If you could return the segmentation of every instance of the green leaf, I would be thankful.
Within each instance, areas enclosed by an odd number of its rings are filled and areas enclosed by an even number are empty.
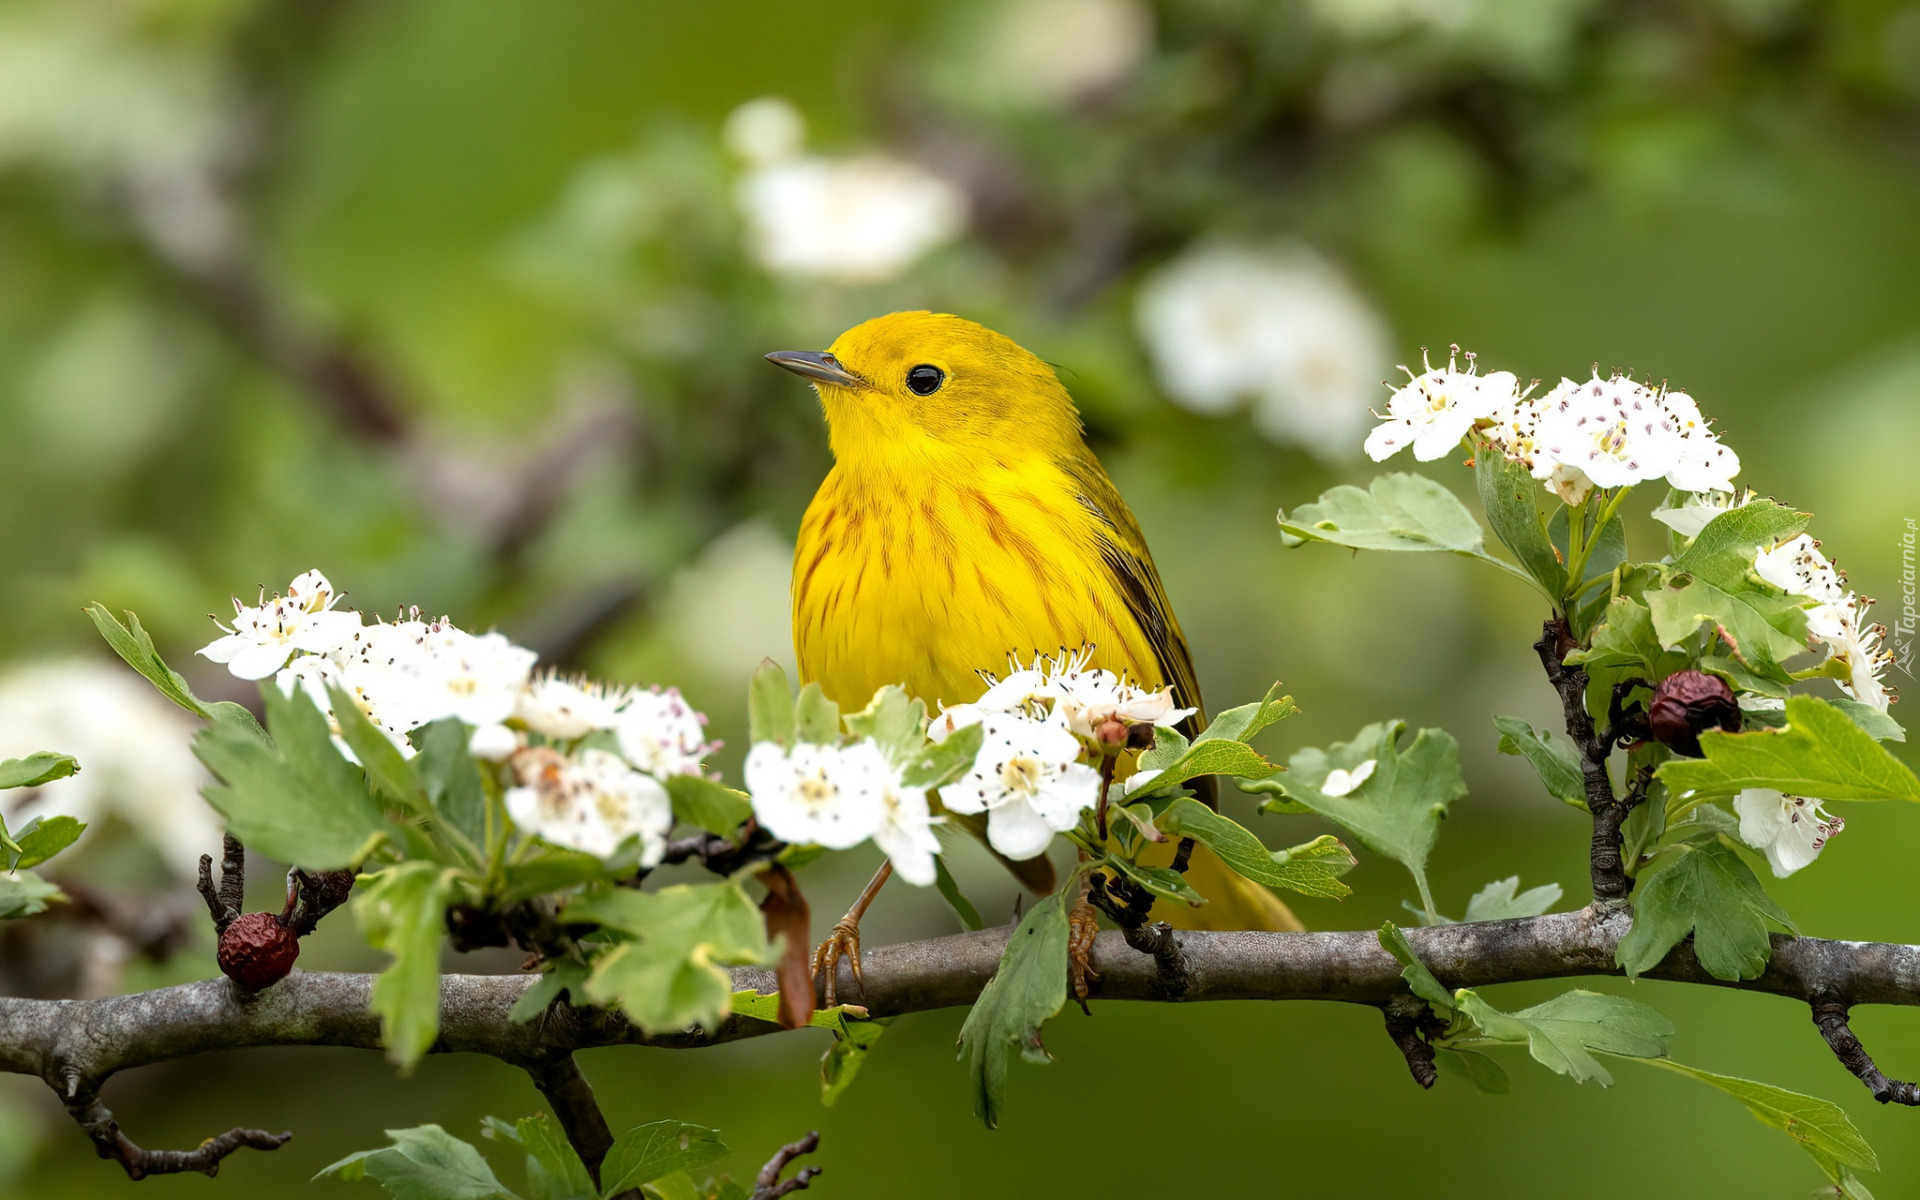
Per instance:
[[[1670,585],[1649,592],[1646,598],[1657,639],[1663,647],[1678,647],[1704,626],[1717,626],[1733,644],[1729,647],[1740,661],[1749,664],[1778,663],[1806,650],[1806,612],[1800,600],[1756,587],[1732,592],[1696,577],[1681,586]]]
[[[446,827],[458,831],[472,845],[479,846],[485,842],[485,792],[478,768],[469,751],[470,734],[467,726],[450,716],[428,724],[413,734],[420,751],[412,764],[423,784],[431,810]]]
[[[1592,1079],[1610,1087],[1613,1077],[1593,1056],[1593,1052],[1648,1059],[1665,1058],[1668,1040],[1674,1032],[1671,1023],[1655,1009],[1633,1000],[1581,990],[1569,992],[1511,1015],[1492,1007],[1473,991],[1464,989],[1456,994],[1456,1007],[1479,1028],[1482,1037],[1465,1039],[1470,1044],[1488,1041],[1515,1044],[1525,1043],[1533,1057],[1548,1068],[1582,1082]]]
[[[327,720],[302,688],[288,696],[270,683],[260,689],[273,733],[272,745],[230,723],[216,722],[201,730],[193,745],[195,753],[222,782],[205,789],[207,801],[227,818],[228,831],[264,855],[282,862],[323,869],[351,866],[389,826],[362,775],[333,745]]]
[[[970,769],[984,741],[984,726],[972,725],[952,732],[940,743],[929,743],[903,767],[903,786],[931,790],[957,780]]]
[[[781,667],[771,659],[765,659],[751,678],[748,704],[750,740],[754,744],[770,741],[791,747],[796,737],[796,720],[794,700],[785,674]]]
[[[524,991],[509,1012],[509,1020],[514,1023],[523,1023],[542,1016],[557,998],[568,994],[574,1004],[584,1006],[588,1001],[585,987],[589,972],[586,966],[572,960],[548,960],[544,973]]]
[[[1444,987],[1417,956],[1403,932],[1390,921],[1381,926],[1378,937],[1380,945],[1402,963],[1403,969],[1401,973],[1414,995],[1428,1002],[1441,1015],[1452,1013],[1455,1003],[1454,995]]]
[[[1708,973],[1721,980],[1753,979],[1762,973],[1771,953],[1767,921],[1792,929],[1791,918],[1770,898],[1744,859],[1717,839],[1678,854],[1670,863],[1642,881],[1635,897],[1633,927],[1616,949],[1616,961],[1632,978],[1654,967],[1691,931],[1694,954]]]
[[[1519,881],[1518,875],[1490,883],[1470,899],[1463,919],[1463,923],[1471,923],[1538,916],[1550,910],[1563,894],[1561,886],[1556,883],[1542,885],[1516,895]]]
[[[1549,728],[1537,729],[1517,717],[1495,716],[1494,723],[1502,736],[1497,746],[1499,753],[1524,757],[1533,768],[1550,795],[1566,803],[1585,807],[1584,778],[1580,763],[1581,754],[1570,738]]]
[[[1567,662],[1592,668],[1623,667],[1646,668],[1661,649],[1648,607],[1631,597],[1621,596],[1610,601],[1604,617],[1590,632],[1589,643],[1585,649],[1576,649],[1567,656]]]
[[[1846,715],[1870,736],[1879,741],[1891,741],[1904,743],[1906,739],[1904,729],[1889,713],[1872,705],[1845,697],[1836,697],[1827,701]]]
[[[59,888],[29,871],[23,871],[16,874],[0,874],[0,920],[20,918],[35,915],[45,910],[48,904],[65,898]]]
[[[1689,574],[1726,590],[1747,587],[1758,554],[1778,542],[1797,536],[1808,525],[1809,514],[1795,512],[1767,499],[1758,499],[1715,516],[1672,563],[1675,572]]]
[[[70,816],[61,815],[45,818],[37,818],[13,834],[18,849],[17,853],[9,855],[8,870],[16,870],[30,868],[42,864],[74,843],[88,826]]]
[[[1510,1093],[1511,1083],[1506,1071],[1491,1057],[1473,1050],[1442,1048],[1436,1056],[1437,1065],[1468,1080],[1476,1089],[1485,1094],[1504,1095]]]
[[[24,758],[0,760],[0,790],[19,788],[34,788],[76,774],[80,769],[80,764],[72,756],[51,752],[36,752]]]
[[[1106,859],[1106,864],[1153,894],[1176,900],[1197,908],[1205,902],[1205,897],[1188,882],[1183,874],[1168,867],[1158,867],[1139,864],[1118,856],[1113,856]]]
[[[1291,696],[1279,694],[1281,685],[1276,682],[1261,701],[1229,709],[1217,715],[1203,732],[1198,735],[1196,742],[1221,739],[1246,743],[1267,727],[1295,714],[1298,710]]]
[[[922,701],[912,697],[900,685],[889,685],[877,691],[865,710],[845,716],[846,727],[856,737],[873,739],[889,760],[895,763],[904,763],[914,760],[926,742],[927,719],[926,706]]]
[[[1400,861],[1414,876],[1425,909],[1433,909],[1424,866],[1449,805],[1467,793],[1460,774],[1457,742],[1442,729],[1422,728],[1403,750],[1399,745],[1406,723],[1397,720],[1366,726],[1349,742],[1298,751],[1290,758],[1285,797],[1350,830],[1366,847]],[[1333,769],[1352,771],[1370,759],[1377,764],[1370,778],[1347,796],[1328,796],[1319,789]]]
[[[353,751],[376,793],[406,811],[423,816],[431,814],[429,797],[418,775],[396,745],[370,721],[349,692],[337,686],[328,685],[330,706],[342,738]]]
[[[427,861],[408,861],[362,877],[354,895],[354,910],[368,946],[391,955],[393,961],[375,978],[370,1007],[379,1016],[388,1057],[406,1074],[431,1047],[438,1035],[440,1019],[440,945],[445,926],[445,914],[457,873]]]
[[[841,1014],[834,1038],[821,1059],[821,1098],[823,1105],[831,1107],[851,1084],[864,1063],[865,1058],[886,1030],[888,1021],[858,1020]]]
[[[166,664],[136,616],[131,611],[124,613],[127,622],[124,626],[102,605],[94,602],[85,610],[109,645],[121,658],[150,681],[164,696],[189,712],[220,725],[232,726],[265,740],[265,732],[243,706],[226,701],[207,704],[194,696],[183,678]]]
[[[1156,748],[1142,757],[1141,772],[1157,769],[1158,773],[1138,785],[1137,796],[1142,797],[1166,792],[1193,778],[1215,775],[1258,780],[1273,776],[1279,769],[1246,744],[1222,738],[1195,741],[1188,745],[1166,766],[1156,768],[1151,761],[1162,746],[1162,732],[1179,738],[1176,731],[1156,729]]]
[[[527,1173],[531,1200],[598,1200],[599,1193],[579,1155],[544,1114],[518,1120],[514,1128],[517,1139],[527,1152]]]
[[[349,1183],[371,1178],[398,1200],[487,1200],[496,1196],[513,1200],[516,1196],[501,1183],[473,1145],[450,1135],[435,1123],[409,1129],[385,1131],[394,1144],[389,1148],[358,1152],[328,1166],[313,1176],[316,1181],[329,1175]]]
[[[1840,709],[1818,698],[1796,695],[1785,702],[1786,727],[1731,734],[1715,730],[1701,734],[1704,759],[1674,758],[1659,768],[1659,777],[1674,794],[1692,793],[1703,796],[1734,795],[1748,788],[1764,788],[1829,800],[1920,800],[1920,779]]]
[[[996,972],[981,993],[964,1022],[959,1041],[973,1087],[976,1113],[988,1128],[997,1128],[1003,1103],[1010,1051],[1017,1048],[1028,1062],[1050,1062],[1041,1039],[1041,1026],[1064,1006],[1067,992],[1067,959],[1069,924],[1062,896],[1058,892],[1034,904],[1012,934]]]
[[[614,874],[606,864],[593,855],[556,848],[544,851],[521,862],[507,864],[503,869],[499,887],[492,898],[502,908],[536,897],[561,892],[590,883],[611,878]]]
[[[674,1173],[703,1167],[726,1156],[728,1151],[714,1130],[673,1120],[660,1120],[638,1126],[620,1135],[606,1156],[601,1173],[604,1195],[611,1197]]]
[[[1237,874],[1273,889],[1286,889],[1320,897],[1342,898],[1352,891],[1338,879],[1356,863],[1349,850],[1330,834],[1309,843],[1283,851],[1269,851],[1256,835],[1193,798],[1173,800],[1157,821],[1157,826],[1173,837],[1192,837],[1206,845]]]
[[[1415,551],[1449,551],[1484,557],[1482,529],[1451,491],[1426,476],[1396,473],[1376,477],[1367,490],[1344,484],[1322,494],[1317,502],[1299,507],[1290,519],[1283,509],[1278,518],[1285,543],[1293,547],[1313,540],[1360,549]]]
[[[1876,1154],[1838,1104],[1759,1082],[1710,1072],[1666,1059],[1651,1064],[1703,1082],[1739,1100],[1762,1124],[1783,1131],[1805,1150],[1836,1184],[1846,1185],[1852,1178],[1847,1168],[1878,1170],[1880,1165]],[[1859,1195],[1863,1192],[1849,1190],[1848,1194]]]
[[[839,744],[841,732],[839,706],[825,696],[818,682],[807,683],[801,690],[794,708],[795,736],[801,742],[829,745]]]
[[[1551,596],[1560,597],[1567,591],[1567,574],[1563,562],[1549,540],[1540,517],[1539,500],[1545,491],[1525,465],[1507,459],[1501,450],[1477,438],[1475,449],[1475,477],[1482,506],[1494,534]]]
[[[968,931],[977,931],[985,926],[976,907],[964,896],[946,865],[944,855],[936,855],[934,860],[936,873],[936,889]]]
[[[698,774],[675,774],[665,780],[666,789],[671,797],[676,817],[710,832],[724,836],[734,834],[752,815],[751,801],[746,794]]]
[[[599,955],[587,984],[587,995],[598,1004],[618,1004],[635,1023],[651,1034],[699,1025],[716,1029],[731,1010],[732,982],[726,966],[770,964],[773,960],[760,911],[733,878],[709,883],[674,886],[651,892],[615,888],[585,894],[570,902],[563,913],[568,921],[594,922],[638,940],[621,944]]]

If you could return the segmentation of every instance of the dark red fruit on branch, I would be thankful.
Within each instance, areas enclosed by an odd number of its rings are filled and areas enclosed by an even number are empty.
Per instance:
[[[1648,711],[1648,723],[1653,737],[1677,753],[1692,757],[1702,756],[1698,735],[1709,728],[1738,733],[1742,725],[1742,714],[1732,691],[1720,678],[1698,671],[1689,670],[1674,673],[1658,684]]]
[[[223,973],[246,991],[260,991],[279,981],[291,971],[299,951],[298,939],[293,931],[275,913],[255,912],[239,916],[220,934],[217,953],[218,963]]]

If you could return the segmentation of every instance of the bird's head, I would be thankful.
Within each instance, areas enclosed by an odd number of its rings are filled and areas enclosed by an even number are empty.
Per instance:
[[[869,320],[843,333],[826,352],[779,351],[767,355],[768,360],[813,382],[828,420],[834,453],[842,463],[868,456],[939,447],[1003,457],[1014,447],[1055,453],[1080,442],[1081,426],[1073,402],[1050,366],[1015,342],[975,322],[951,315],[917,311],[895,313]]]

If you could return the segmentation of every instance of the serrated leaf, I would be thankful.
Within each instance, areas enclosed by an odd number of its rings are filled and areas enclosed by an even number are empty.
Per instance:
[[[1690,931],[1693,935],[1693,953],[1709,974],[1726,981],[1754,978],[1762,973],[1771,953],[1767,921],[1792,929],[1791,918],[1769,897],[1745,860],[1716,838],[1678,856],[1641,882],[1636,892],[1632,929],[1616,948],[1616,962],[1633,978],[1657,965]]]
[[[765,659],[755,671],[750,682],[748,713],[751,743],[772,741],[787,747],[795,742],[795,707],[791,689],[783,669],[771,659]]]
[[[877,691],[867,707],[861,712],[845,715],[847,729],[856,737],[873,739],[891,762],[906,763],[916,757],[926,742],[927,716],[925,703],[911,696],[900,685],[889,685]]]
[[[1675,572],[1688,574],[1724,589],[1744,588],[1754,573],[1757,554],[1777,543],[1797,536],[1808,525],[1809,514],[1795,512],[1767,499],[1757,499],[1742,506],[1725,511],[1708,522],[1672,564]]]
[[[1425,908],[1433,910],[1424,866],[1448,806],[1467,793],[1459,771],[1457,742],[1442,729],[1421,729],[1404,749],[1399,745],[1406,728],[1404,721],[1394,721],[1367,725],[1349,742],[1298,751],[1290,758],[1285,797],[1351,831],[1366,847],[1400,861],[1414,876]],[[1328,796],[1319,789],[1334,769],[1352,771],[1371,759],[1376,765],[1372,775],[1359,788],[1344,796]]]
[[[617,1139],[604,1160],[601,1173],[603,1194],[610,1197],[677,1172],[695,1170],[725,1157],[728,1151],[715,1130],[674,1120],[659,1120],[629,1130]]]
[[[151,682],[166,698],[195,715],[220,725],[231,726],[265,740],[265,733],[245,707],[226,701],[207,704],[193,694],[182,677],[165,663],[135,614],[126,611],[126,624],[122,624],[101,604],[93,603],[85,610],[111,648],[126,662]]]
[[[1138,790],[1128,794],[1138,798],[1165,793],[1194,778],[1216,775],[1255,780],[1264,779],[1276,773],[1278,768],[1244,743],[1225,739],[1195,740],[1164,767],[1155,767],[1150,763],[1159,747],[1157,729],[1155,750],[1142,757],[1141,771],[1156,770],[1156,774],[1138,786]]]
[[[1541,1004],[1510,1014],[1495,1008],[1470,989],[1456,993],[1456,1006],[1481,1032],[1477,1040],[1527,1045],[1532,1056],[1550,1069],[1582,1082],[1592,1079],[1607,1087],[1613,1082],[1610,1073],[1593,1056],[1594,1052],[1646,1059],[1664,1058],[1674,1026],[1657,1010],[1633,1000],[1581,990],[1565,993]]]
[[[368,945],[391,956],[392,962],[375,978],[370,1007],[381,1019],[383,1040],[389,1057],[406,1074],[431,1047],[438,1035],[440,1018],[440,946],[445,927],[445,914],[457,873],[427,861],[407,861],[361,877],[354,893],[354,911]]]
[[[1738,660],[1748,664],[1780,663],[1806,649],[1806,612],[1800,599],[1754,588],[1730,592],[1696,576],[1681,586],[1670,585],[1647,592],[1646,598],[1656,637],[1663,647],[1679,647],[1702,627],[1717,627],[1734,643],[1729,648]]]
[[[724,836],[733,835],[752,814],[751,800],[746,794],[700,775],[690,774],[675,774],[664,780],[677,818],[712,833]]]
[[[997,1128],[1003,1105],[1009,1054],[1016,1047],[1029,1062],[1050,1061],[1041,1039],[1041,1027],[1065,1005],[1067,987],[1068,921],[1061,894],[1057,893],[1035,903],[1012,934],[995,973],[967,1015],[959,1039],[961,1057],[965,1059],[975,1098],[975,1111],[988,1128]]]
[[[383,810],[370,793],[360,770],[348,762],[333,744],[328,723],[303,688],[289,696],[270,683],[260,689],[274,740],[271,744],[230,723],[216,722],[198,732],[193,751],[222,782],[204,789],[208,802],[227,819],[228,831],[268,858],[323,870],[351,866],[373,839],[389,830]]]
[[[570,902],[562,913],[568,921],[594,922],[638,940],[617,945],[599,955],[587,984],[588,997],[600,1004],[618,1004],[635,1023],[651,1034],[699,1025],[715,1029],[731,1010],[732,985],[727,966],[770,965],[773,959],[760,912],[734,879],[715,882],[664,888],[654,893],[618,888],[588,893]]]
[[[1418,957],[1403,932],[1390,921],[1381,926],[1378,936],[1380,945],[1403,964],[1402,976],[1415,996],[1428,1002],[1442,1016],[1452,1012],[1455,1002],[1453,994],[1444,987]]]
[[[1829,800],[1920,800],[1920,779],[1842,711],[1817,697],[1795,696],[1785,702],[1786,727],[1731,734],[1714,730],[1701,734],[1702,759],[1675,758],[1659,767],[1659,777],[1674,794],[1692,793],[1703,796],[1734,795],[1748,788],[1764,788]]]
[[[29,870],[12,874],[0,874],[0,920],[13,919],[35,915],[45,910],[49,903],[64,899],[64,895],[58,887]]]
[[[1192,837],[1206,845],[1237,874],[1273,889],[1285,889],[1323,897],[1342,898],[1352,891],[1338,879],[1355,865],[1356,860],[1336,838],[1326,834],[1313,842],[1281,851],[1270,851],[1253,833],[1195,799],[1185,798],[1174,800],[1155,822],[1172,837]]]
[[[1502,735],[1497,747],[1499,753],[1522,756],[1533,768],[1550,795],[1566,803],[1585,806],[1584,778],[1580,764],[1580,752],[1570,738],[1549,728],[1536,729],[1524,720],[1508,716],[1494,716],[1494,724]]]
[[[330,1175],[348,1183],[372,1178],[397,1200],[486,1200],[496,1197],[518,1200],[498,1179],[474,1146],[449,1134],[435,1123],[409,1129],[385,1131],[394,1143],[392,1147],[359,1152],[326,1167],[314,1176],[315,1181]]]
[[[1546,535],[1538,505],[1544,490],[1525,465],[1508,460],[1498,448],[1478,439],[1475,448],[1475,483],[1490,527],[1526,570],[1541,584],[1549,595],[1560,596],[1567,591],[1567,574],[1561,558]]]
[[[1558,883],[1545,884],[1516,894],[1520,877],[1513,876],[1488,884],[1471,898],[1462,921],[1466,923],[1533,917],[1547,913],[1560,899],[1564,891]]]
[[[1591,629],[1588,647],[1574,650],[1567,657],[1567,663],[1594,668],[1617,667],[1646,668],[1661,649],[1647,605],[1622,595],[1611,600],[1602,619]]]
[[[530,1200],[597,1200],[600,1195],[579,1155],[544,1114],[520,1119],[513,1128],[517,1141],[527,1150],[527,1171]]]
[[[23,758],[0,761],[0,790],[39,787],[51,782],[74,775],[80,768],[78,761],[69,755],[52,752],[36,752]]]
[[[11,871],[35,867],[45,862],[73,844],[88,826],[71,816],[59,815],[45,818],[37,818],[13,833],[18,852],[0,856],[7,860],[7,869]]]
[[[1285,542],[1290,546],[1317,540],[1358,549],[1413,551],[1447,551],[1482,556],[1484,535],[1474,518],[1451,491],[1426,476],[1400,473],[1377,476],[1366,490],[1345,484],[1323,493],[1317,502],[1299,507],[1290,518],[1283,509],[1278,518]]]
[[[1196,742],[1221,739],[1246,743],[1264,729],[1295,714],[1298,710],[1292,697],[1280,694],[1280,684],[1276,682],[1261,701],[1232,708],[1218,714],[1197,738]]]
[[[1836,1184],[1845,1185],[1851,1177],[1847,1168],[1879,1170],[1878,1157],[1841,1107],[1829,1101],[1750,1080],[1715,1073],[1665,1059],[1651,1064],[1703,1082],[1739,1100],[1759,1122],[1788,1134]],[[1853,1189],[1847,1194],[1860,1195],[1864,1189]]]

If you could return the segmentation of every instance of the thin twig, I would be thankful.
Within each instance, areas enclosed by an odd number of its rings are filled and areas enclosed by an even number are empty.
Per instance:
[[[188,1151],[144,1149],[132,1141],[121,1129],[115,1117],[100,1099],[98,1085],[74,1069],[61,1072],[61,1098],[70,1115],[94,1143],[99,1157],[119,1162],[130,1179],[138,1181],[151,1175],[197,1172],[211,1177],[217,1175],[223,1158],[244,1147],[265,1150],[277,1149],[291,1138],[291,1132],[272,1134],[260,1130],[237,1127],[202,1142],[196,1149]]]
[[[1590,848],[1590,872],[1594,901],[1625,901],[1633,884],[1625,872],[1622,855],[1621,827],[1630,808],[1616,799],[1606,765],[1609,747],[1596,732],[1586,706],[1587,672],[1583,667],[1567,665],[1566,658],[1578,645],[1564,616],[1556,614],[1544,623],[1542,636],[1534,645],[1546,674],[1561,700],[1567,733],[1580,751],[1584,792],[1594,828]]]
[[[792,1179],[782,1182],[779,1176],[794,1159],[814,1152],[819,1145],[820,1135],[814,1130],[801,1139],[780,1148],[759,1173],[750,1200],[776,1200],[793,1192],[807,1189],[813,1179],[822,1173],[823,1168],[812,1166],[802,1168]]]
[[[1830,991],[1817,994],[1811,1005],[1812,1019],[1840,1063],[1865,1084],[1876,1100],[1883,1104],[1892,1103],[1909,1106],[1920,1106],[1920,1084],[1890,1079],[1880,1070],[1850,1027],[1848,1004]]]

